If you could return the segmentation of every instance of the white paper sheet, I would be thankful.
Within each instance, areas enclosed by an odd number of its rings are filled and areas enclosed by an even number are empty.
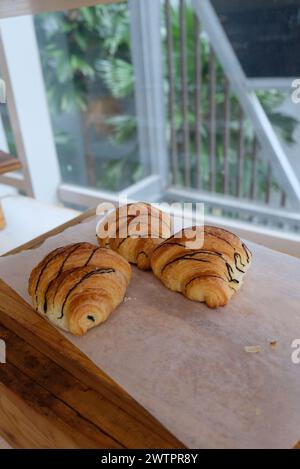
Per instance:
[[[300,335],[300,261],[249,243],[254,255],[252,266],[239,293],[234,296],[227,307],[215,310],[208,309],[205,305],[189,301],[181,295],[168,290],[149,272],[142,272],[133,267],[133,278],[127,293],[127,299],[110,317],[106,323],[90,331],[81,338],[60,331],[65,336],[148,410],[180,440],[190,448],[213,447],[289,447],[300,438],[300,368],[291,362],[291,341]],[[56,236],[48,239],[38,248],[0,259],[0,277],[30,303],[27,291],[28,277],[33,267],[52,249],[73,242],[85,241],[96,243],[95,232],[96,221],[95,219],[70,228]],[[246,353],[244,347],[248,345],[260,345],[262,352],[255,354]],[[275,348],[270,346],[270,340],[276,340],[279,345]]]

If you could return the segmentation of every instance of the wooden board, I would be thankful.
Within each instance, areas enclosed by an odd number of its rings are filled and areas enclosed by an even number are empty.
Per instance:
[[[0,201],[0,230],[4,228],[6,224],[5,219],[5,218],[1,202],[1,199]]]
[[[21,169],[21,164],[19,160],[13,157],[7,153],[2,151],[0,151],[0,174],[2,174],[13,171],[19,169]]]
[[[106,4],[117,3],[124,0],[41,0],[13,0],[15,1],[7,0],[1,0],[0,5],[0,18],[37,14],[48,12],[63,11],[63,10],[74,9],[85,7],[93,6],[97,4]]]
[[[212,311],[195,303],[189,303],[189,324],[182,317],[187,307],[186,300],[181,296],[154,286],[157,282],[150,273],[135,276],[133,290],[128,289],[130,298],[136,295],[132,318],[137,311],[141,312],[153,296],[153,288],[157,288],[160,309],[152,310],[152,318],[156,314],[154,322],[159,331],[165,331],[166,339],[171,328],[161,327],[161,310],[167,312],[180,336],[194,324],[198,335],[192,343],[193,356],[187,356],[189,366],[183,367],[180,359],[182,384],[190,379],[191,359],[201,365],[196,368],[198,386],[191,388],[201,404],[192,406],[192,415],[197,415],[196,421],[203,446],[232,447],[270,446],[284,447],[296,445],[300,434],[300,413],[298,405],[300,378],[297,367],[291,360],[291,340],[297,337],[300,324],[298,309],[300,295],[295,285],[300,281],[300,262],[253,244],[255,252],[252,268],[249,273],[245,295],[232,300],[229,307],[219,311]],[[14,447],[133,447],[181,447],[182,445],[108,376],[100,370],[2,281],[0,287],[0,336],[7,341],[8,366],[2,376],[0,367],[0,433]],[[120,350],[124,355],[124,343],[131,344],[130,353],[139,356],[135,352],[136,337],[118,333]],[[190,422],[180,406],[171,404],[171,412],[177,409],[176,434],[181,434],[177,427]],[[104,352],[101,356],[101,364],[118,382],[122,382],[110,364],[122,361],[117,354],[104,365]],[[55,234],[68,226],[81,222],[95,212],[91,211],[51,232]],[[262,354],[245,353],[244,345],[262,345]],[[141,402],[146,402],[135,392],[143,387],[125,387]],[[44,240],[43,236],[23,247],[29,250]],[[144,359],[135,363],[136,368],[143,366],[147,373],[150,368]],[[75,431],[83,418],[81,434]],[[278,341],[274,349],[269,342],[272,338]],[[175,423],[166,422],[170,428],[175,428]],[[156,360],[151,357],[151,366],[155,366]],[[180,388],[180,382],[176,381],[175,389]],[[165,367],[172,361],[165,359]],[[145,276],[149,276],[149,282],[144,282]],[[178,352],[177,345],[170,350]],[[123,369],[128,369],[129,359]],[[144,382],[139,369],[139,379]],[[106,343],[103,335],[100,343]],[[168,403],[172,393],[168,392]],[[118,328],[123,325],[117,320]],[[130,301],[124,307],[130,308]],[[128,313],[126,321],[131,321]]]
[[[7,153],[6,152],[0,151],[0,174],[2,174],[20,169],[21,169],[22,165],[18,159],[13,157]],[[1,204],[1,200],[0,202],[0,230],[4,228],[6,224],[5,219],[4,213]]]
[[[14,448],[143,448],[180,448],[184,446],[155,419],[112,380],[75,347],[62,337],[60,333],[40,316],[6,284],[0,279],[0,337],[7,342],[7,364],[0,364],[0,435]],[[45,238],[81,221],[94,214],[92,210],[14,251],[20,251],[39,245]]]

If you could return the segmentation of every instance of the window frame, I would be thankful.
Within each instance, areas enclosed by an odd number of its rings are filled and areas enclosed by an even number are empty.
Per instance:
[[[162,80],[161,45],[159,40],[152,41],[159,27],[159,21],[148,22],[151,8],[157,20],[160,6],[160,0],[144,3],[140,0],[129,0],[129,7],[134,18],[134,27],[131,32],[135,47],[133,47],[133,61],[137,71],[136,103],[137,113],[149,122],[161,123],[146,130],[142,126],[138,130],[140,148],[148,148],[149,140],[152,144],[149,161],[147,153],[140,159],[145,162],[144,179],[117,194],[109,192],[62,183],[59,170],[56,149],[54,144],[43,79],[39,62],[39,53],[34,32],[32,16],[23,16],[46,12],[50,12],[101,4],[118,3],[123,0],[99,0],[95,1],[83,0],[46,0],[42,2],[38,0],[1,0],[0,5],[0,63],[3,75],[7,85],[8,107],[19,156],[23,166],[23,174],[0,176],[0,182],[10,184],[24,191],[30,196],[52,203],[62,202],[86,206],[96,205],[103,200],[114,201],[121,195],[137,200],[157,201],[164,195],[182,200],[188,196],[187,191],[181,191],[168,185],[169,164],[167,154]],[[20,48],[9,43],[5,28],[9,28],[9,22],[16,17],[21,17],[27,31],[27,46],[36,64],[30,71],[30,76],[34,78],[35,105],[37,110],[37,100],[45,108],[41,115],[34,113],[40,118],[28,122],[26,107],[24,109],[24,94],[28,93],[28,81],[11,73],[15,62],[22,60]],[[206,215],[206,222],[215,224],[234,230],[242,236],[275,249],[300,257],[300,237],[295,234],[272,229],[230,219]],[[282,218],[286,217],[299,216],[298,212],[282,212]],[[34,128],[39,128],[39,145],[35,144]],[[144,89],[148,82],[147,92],[150,86],[151,98],[145,96]],[[42,153],[47,163],[47,171],[40,157]],[[205,200],[204,194],[198,193],[198,201]],[[268,215],[268,208],[260,207],[260,211]],[[239,86],[244,86],[243,79]],[[194,0],[195,8],[198,1]],[[228,206],[232,205],[228,199]]]

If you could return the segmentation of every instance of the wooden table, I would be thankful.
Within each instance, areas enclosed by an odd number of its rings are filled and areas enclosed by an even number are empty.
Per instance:
[[[18,160],[7,153],[2,151],[0,151],[0,174],[2,174],[16,170],[21,168],[21,164]],[[1,206],[1,200],[0,202],[0,229],[3,229],[5,226],[5,219],[2,207]]]
[[[182,444],[142,407],[76,348],[71,344],[53,327],[41,317],[4,282],[0,279],[0,338],[6,341],[6,364],[0,364],[0,434],[13,448],[183,448]],[[36,247],[48,237],[86,219],[95,213],[93,209],[10,253],[17,252]]]
[[[231,435],[231,446],[227,442],[224,447],[251,447],[259,447],[260,437],[264,442],[262,447],[299,447],[300,415],[298,404],[298,391],[300,387],[299,369],[291,360],[291,340],[298,336],[300,321],[298,313],[299,295],[297,288],[299,276],[299,261],[270,251],[259,254],[264,249],[257,246],[252,268],[248,276],[248,291],[241,312],[239,303],[232,302],[230,314],[222,314],[222,328],[218,329],[219,317],[202,307],[201,326],[197,336],[202,343],[205,360],[198,376],[204,386],[199,386],[197,391],[208,405],[200,411],[198,423],[203,421],[203,446],[223,447],[222,442],[216,443],[218,435]],[[0,280],[0,338],[5,340],[7,347],[7,363],[0,365],[0,434],[12,447],[41,448],[182,448],[182,444],[173,436],[140,405],[82,353],[61,335],[59,331],[41,317],[4,282]],[[57,233],[94,215],[96,211],[92,210],[13,251],[15,252],[36,247],[47,237]],[[244,345],[262,345],[261,354],[245,354]],[[266,287],[265,278],[270,279],[271,288],[266,297],[263,289],[257,289],[256,276]],[[282,271],[282,285],[278,280],[278,273],[285,261],[287,266]],[[271,347],[270,339],[275,339],[276,345]],[[174,406],[174,413],[182,411]],[[271,267],[266,269],[269,262]]]

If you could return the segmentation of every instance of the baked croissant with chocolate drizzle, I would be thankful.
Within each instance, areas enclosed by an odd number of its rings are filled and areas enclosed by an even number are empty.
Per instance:
[[[209,226],[203,227],[193,227],[185,229],[166,240],[154,250],[151,260],[151,266],[154,273],[163,283],[166,287],[174,291],[180,292],[189,299],[205,303],[212,308],[226,305],[231,297],[241,287],[244,277],[251,263],[251,253],[245,244],[234,234],[220,228]]]
[[[171,217],[167,214],[147,203],[138,202],[122,206],[115,211],[109,214],[97,227],[97,238],[100,246],[109,248],[116,251],[124,257],[131,263],[136,264],[139,269],[144,270],[150,269],[150,261],[153,250],[166,239],[171,235]]]
[[[37,311],[45,316],[57,326],[76,335],[83,335],[91,328],[105,321],[114,309],[122,302],[127,287],[131,278],[131,268],[127,261],[115,252],[87,243],[77,243],[56,249],[48,254],[32,271],[29,279],[28,290],[30,296]]]

